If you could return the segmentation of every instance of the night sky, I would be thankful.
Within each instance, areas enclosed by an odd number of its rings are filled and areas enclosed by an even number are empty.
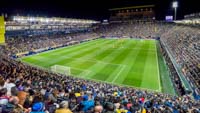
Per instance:
[[[165,15],[173,15],[173,8],[171,7],[172,3],[173,0],[0,0],[0,13],[6,13],[10,16],[11,15],[18,15],[16,14],[27,16],[35,16],[54,17],[52,16],[59,17],[77,18],[88,19],[92,19],[99,20],[108,19],[109,17],[109,13],[108,9],[113,8],[125,7],[139,5],[146,5],[155,4],[156,6],[156,19],[164,19]],[[200,7],[198,3],[198,0],[177,0],[179,3],[177,19],[182,19],[185,14],[195,13],[196,12],[200,12]]]

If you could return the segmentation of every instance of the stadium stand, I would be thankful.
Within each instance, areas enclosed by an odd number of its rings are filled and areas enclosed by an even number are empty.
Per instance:
[[[12,48],[12,50],[10,54],[26,53],[29,51],[34,52],[35,50],[49,48],[57,47],[62,46],[69,44],[69,42],[73,41],[77,41],[87,39],[89,37],[96,37],[98,36],[94,33],[81,33],[77,34],[73,34],[69,35],[59,34],[49,35],[25,36],[15,36],[7,37],[7,41],[6,39],[7,45],[7,49],[10,48]],[[79,36],[80,34],[81,36],[81,37]]]
[[[168,49],[178,65],[179,65],[184,76],[190,83],[197,94],[199,94],[200,82],[199,78],[200,72],[199,61],[200,63],[200,50],[199,43],[200,32],[199,28],[195,28],[188,26],[169,24],[161,22],[131,22],[129,23],[112,23],[108,25],[103,25],[91,32],[70,34],[63,34],[28,36],[6,37],[6,45],[0,47],[0,106],[3,113],[8,113],[12,112],[19,113],[36,113],[40,112],[59,113],[95,113],[101,111],[104,113],[137,113],[141,112],[143,113],[147,112],[158,113],[188,113],[186,112],[196,113],[200,112],[200,101],[196,100],[186,93],[183,84],[172,63],[173,62],[169,57],[163,48],[163,54],[171,71],[172,75],[171,77],[178,93],[178,96],[176,96],[126,87],[122,87],[110,84],[66,76],[54,73],[28,65],[16,60],[11,57],[15,54],[33,51],[43,48],[56,47],[67,44],[68,42],[75,41],[79,42],[87,39],[91,37],[127,37],[149,39],[161,37],[161,42],[166,44]]]
[[[196,91],[199,92],[199,80],[200,70],[199,66],[200,58],[200,52],[199,45],[200,41],[199,39],[200,35],[199,28],[195,28],[182,26],[175,26],[166,33],[163,34],[162,37],[163,42],[167,44],[171,51],[176,61],[180,66],[182,70],[182,71],[186,77],[190,82],[191,85],[192,83],[192,86],[196,86]]]

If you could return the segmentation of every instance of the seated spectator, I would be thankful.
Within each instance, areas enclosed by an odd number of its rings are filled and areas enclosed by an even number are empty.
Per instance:
[[[35,103],[33,104],[31,113],[45,113],[45,107],[44,103],[40,102]]]
[[[68,101],[62,101],[59,106],[59,109],[56,110],[55,113],[72,113],[72,112],[68,107]]]
[[[0,105],[6,105],[8,103],[9,97],[5,94],[7,94],[7,90],[8,89],[4,88],[0,90]]]
[[[57,102],[58,91],[56,89],[52,91],[53,92],[48,95],[48,99],[53,103]]]
[[[5,81],[1,74],[0,75],[0,89],[2,89],[4,87]]]
[[[95,113],[102,113],[103,111],[103,107],[101,105],[97,105],[96,107],[95,105],[94,112]]]
[[[19,104],[23,106],[25,101],[28,94],[27,93],[23,91],[19,91],[17,97],[18,95],[19,100],[20,98]]]
[[[19,91],[18,90],[16,87],[12,87],[11,90],[11,96],[17,96]]]
[[[17,97],[11,97],[9,100],[9,101],[6,105],[2,106],[2,113],[11,113],[15,112],[16,113],[16,112],[20,113],[24,113],[24,110],[22,106],[18,105],[19,101],[19,98]]]
[[[88,111],[86,110],[88,110],[93,107],[94,107],[94,100],[88,97],[88,95],[84,95],[83,97],[83,101],[81,102],[82,110],[86,112]]]
[[[115,110],[115,108],[113,104],[108,102],[108,103],[105,104],[105,113],[116,113]]]

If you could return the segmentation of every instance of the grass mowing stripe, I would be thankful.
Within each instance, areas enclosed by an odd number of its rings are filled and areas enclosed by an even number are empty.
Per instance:
[[[123,84],[129,85],[133,85],[137,87],[140,87],[142,81],[141,80],[141,74],[140,70],[144,68],[142,68],[140,67],[143,61],[141,63],[141,57],[146,57],[141,55],[143,55],[143,52],[142,51],[138,51],[136,54],[136,57],[134,57],[133,62],[131,64],[131,68],[129,68],[128,75],[123,82]],[[141,44],[140,47],[141,48],[145,46],[144,44]],[[133,73],[133,74],[130,73],[134,72]]]
[[[115,66],[108,64],[104,66],[101,66],[101,68],[98,68],[97,73],[98,74],[93,75],[92,78],[98,78],[100,76],[105,78],[109,78],[110,74],[116,70],[117,70],[117,67],[119,66]],[[109,55],[108,53],[108,56],[101,60],[104,61],[106,60],[104,59],[107,59],[106,62],[111,62],[112,60],[110,59],[114,59],[116,55],[115,53],[115,55],[111,55],[115,52],[116,52],[117,48],[116,50],[111,51]],[[99,75],[98,73],[111,73],[107,76],[105,75],[104,77],[103,74]],[[125,45],[130,45],[131,43],[130,42],[126,42]],[[110,70],[107,70],[108,66]],[[113,69],[109,67],[115,67]],[[121,53],[117,53],[119,56],[120,54]],[[113,57],[110,57],[111,56]]]
[[[106,52],[107,50],[108,48],[109,49],[109,47],[112,47],[110,46],[108,46],[108,47],[107,49],[107,47],[106,45],[105,49],[101,50],[104,51],[100,53],[102,54],[99,54],[93,58],[101,61],[103,62],[99,62],[99,61],[93,66],[88,68],[88,69],[93,70],[96,72],[96,71],[101,70],[99,69],[104,67],[105,64],[111,64],[109,63],[103,63],[103,64],[101,63],[106,61],[104,60],[106,57],[110,57],[110,54],[116,51],[110,51]],[[87,75],[86,74],[86,78],[87,76],[88,78],[93,76],[94,74],[95,76],[94,72],[93,74]],[[103,66],[101,66],[102,64]],[[105,54],[106,53],[106,56]]]
[[[117,64],[121,64],[119,68],[119,69],[114,72],[110,74],[110,76],[107,80],[107,81],[112,82],[113,82],[113,78],[116,78],[114,81],[118,79],[120,75],[123,76],[121,75],[123,74],[119,74],[124,71],[125,67],[124,69],[124,66],[127,67],[128,65],[129,64],[125,64],[126,60],[129,60],[130,63],[130,59],[129,55],[133,52],[127,49],[123,49],[125,50],[118,52],[120,53],[116,55],[115,56],[115,58],[108,62],[111,62]],[[126,45],[130,48],[131,47],[135,47],[135,43],[132,43],[131,40],[129,45]],[[114,56],[112,54],[109,56]],[[117,74],[117,79],[116,77]],[[121,67],[122,65],[123,67]]]
[[[149,53],[148,51],[145,52],[141,49],[138,55],[139,56],[143,56],[138,58],[140,59],[137,60],[138,56],[136,59],[138,62],[137,61],[136,66],[139,62],[139,73],[141,73],[140,76],[141,74],[140,78],[141,76],[140,80],[141,78],[140,87],[142,87],[149,88],[149,86],[152,86],[150,88],[152,88],[153,87],[154,88],[148,81],[147,83],[144,79],[148,76],[149,73],[145,73],[146,70],[148,70],[149,63],[148,65],[147,62],[148,58],[150,58]],[[150,46],[148,42],[146,45],[145,43],[145,48],[149,49],[149,45]]]
[[[155,44],[156,56],[156,60],[157,70],[157,74],[159,85],[159,91],[162,91],[160,81],[160,77],[159,68],[158,61],[157,48],[157,43]]]
[[[97,79],[97,80],[103,80],[106,81],[106,79],[110,76],[110,73],[111,73],[114,71],[119,67],[115,65],[111,65],[111,64],[106,64],[103,66],[104,68],[103,68],[104,70],[103,71],[98,71],[94,76],[90,77],[94,79]],[[105,67],[106,67],[106,68]]]
[[[134,63],[134,68],[132,68],[134,73],[136,72],[139,73],[140,76],[137,76],[138,80],[139,85],[138,83],[138,85],[140,88],[143,82],[144,74],[143,73],[145,69],[146,61],[148,57],[147,55],[148,53],[141,50],[140,50],[136,58],[136,61],[138,62]],[[147,46],[146,45],[147,44],[144,44],[140,47],[143,48],[145,46],[145,47],[149,47]]]
[[[127,68],[123,69],[122,74],[123,72],[122,76],[118,76],[116,80],[115,79],[115,83],[117,83],[122,84],[124,80],[128,74],[128,70],[131,66],[131,64],[133,61],[133,59],[137,53],[138,52],[132,51],[127,55],[127,57],[123,62],[122,64],[126,65],[126,67]],[[138,47],[141,45],[137,42],[139,41],[136,41],[129,47],[134,48]]]
[[[157,78],[157,74],[156,59],[156,55],[154,54],[150,54],[150,52],[145,52],[147,53],[146,57],[147,56],[144,66],[144,70],[142,74],[143,74],[142,82],[141,87],[147,87],[148,89],[149,85],[152,89],[157,90],[159,89]],[[154,49],[154,53],[156,52]],[[156,42],[151,42],[154,43]]]
[[[116,54],[112,54],[114,53],[118,50],[116,49],[112,51],[108,56],[109,57],[104,57],[106,58],[102,59],[102,61],[111,62],[115,60],[116,59],[120,60],[118,58],[123,55],[121,52],[117,52]],[[100,68],[99,68],[97,73],[111,73],[107,76],[103,76],[106,78],[111,78],[109,76],[113,75],[111,74],[117,71],[118,73],[118,68],[111,69],[110,67],[110,70],[107,70],[107,69],[110,65],[112,68],[112,65],[107,64],[107,65],[103,67],[103,66]],[[126,44],[125,42],[124,46],[128,46],[131,45],[131,41],[126,41]],[[92,78],[98,78],[98,76],[102,76],[104,75],[95,74],[97,75],[93,75]],[[122,52],[124,52],[123,50]],[[113,79],[112,77],[111,79]],[[107,79],[106,81],[108,81]],[[111,56],[113,57],[110,57]],[[109,72],[106,72],[107,71]]]
[[[111,83],[114,83],[116,79],[120,76],[121,72],[123,71],[126,66],[123,65],[119,68],[121,68],[117,75],[115,77],[112,81]],[[121,76],[122,76],[122,75],[121,74]]]

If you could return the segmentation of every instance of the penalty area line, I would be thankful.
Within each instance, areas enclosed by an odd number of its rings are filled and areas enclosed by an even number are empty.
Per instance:
[[[121,68],[119,72],[112,81],[111,83],[113,83],[119,76],[126,66],[122,65],[119,67]]]

